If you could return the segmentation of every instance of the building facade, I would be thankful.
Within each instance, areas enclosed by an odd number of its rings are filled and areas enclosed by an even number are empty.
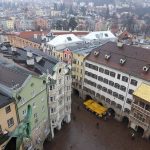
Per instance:
[[[144,138],[150,138],[150,85],[142,83],[138,88],[133,94],[134,97],[134,101],[131,106],[131,112],[129,118],[130,121],[129,126],[135,130],[136,131],[140,133],[141,133]]]
[[[4,150],[5,146],[7,143],[9,139],[9,135],[8,134],[12,133],[15,129],[18,124],[17,119],[16,108],[15,101],[10,98],[10,97],[3,94],[0,94],[0,119],[1,117],[0,122],[0,150]]]
[[[109,42],[95,49],[86,57],[84,65],[84,70],[83,95],[84,99],[91,97],[96,100],[101,102],[109,108],[115,115],[116,119],[120,120],[125,117],[129,118],[129,114],[131,109],[131,105],[133,101],[133,93],[138,87],[141,83],[145,83],[149,84],[149,69],[147,66],[149,63],[148,55],[149,57],[149,51],[145,49],[139,48],[135,48],[131,46],[123,45],[118,45],[112,42]],[[141,56],[141,51],[143,52],[143,56]],[[136,56],[133,55],[136,54]]]
[[[48,81],[48,87],[49,95],[48,99],[49,107],[50,120],[51,134],[51,138],[54,138],[54,130],[56,129],[60,130],[64,122],[69,123],[71,120],[71,85],[72,81],[71,76],[71,72],[67,69],[65,64],[60,62],[61,63],[56,64],[56,65],[54,68],[54,72],[53,76],[49,74],[47,77]]]
[[[32,112],[30,118],[31,135],[31,139],[24,140],[24,148],[41,149],[43,148],[43,143],[44,141],[47,137],[50,131],[49,127],[48,116],[47,94],[46,85],[46,80],[45,78],[41,78],[37,76],[31,74],[27,71],[26,70],[15,67],[15,66],[11,67],[0,65],[1,74],[0,79],[0,90],[7,94],[8,95],[15,100],[17,110],[18,118],[18,125],[17,129],[22,123],[27,115],[27,111],[28,107],[30,107]]]

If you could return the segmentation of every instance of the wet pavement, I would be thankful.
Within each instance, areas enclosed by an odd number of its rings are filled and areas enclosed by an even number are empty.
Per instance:
[[[44,144],[44,150],[150,150],[150,141],[142,139],[141,137],[137,137],[136,136],[134,140],[131,139],[131,133],[129,129],[125,124],[118,122],[114,119],[110,119],[105,121],[102,119],[97,118],[95,115],[85,109],[84,108],[81,104],[81,100],[78,96],[74,95],[72,97],[73,104],[72,102],[72,114],[73,118],[70,124],[64,124],[61,130],[56,133],[55,137],[52,141],[48,143],[48,142]],[[77,107],[80,103],[80,110],[77,109]],[[97,126],[97,121],[99,124],[99,126]]]

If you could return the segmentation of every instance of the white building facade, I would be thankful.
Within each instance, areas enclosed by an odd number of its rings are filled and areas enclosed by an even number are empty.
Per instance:
[[[143,73],[142,66],[140,72],[147,77],[144,80],[144,76],[141,78],[139,78],[139,75],[135,76],[134,77],[133,73],[128,70],[122,71],[126,64],[120,64],[119,59],[118,62],[115,67],[114,62],[111,62],[111,59],[114,59],[112,53],[108,61],[105,55],[101,55],[103,54],[100,52],[96,55],[100,55],[98,56],[94,55],[95,51],[91,51],[93,52],[85,59],[84,66],[84,79],[82,85],[83,91],[83,95],[82,95],[84,99],[93,98],[93,99],[98,101],[107,106],[107,108],[108,108],[112,109],[115,113],[115,117],[119,120],[123,118],[123,117],[127,117],[129,120],[129,114],[131,109],[131,105],[133,101],[133,98],[132,93],[143,83],[150,84],[149,79],[149,73],[147,69],[147,72]],[[119,58],[123,58],[120,54]],[[140,64],[136,64],[140,66],[142,65]],[[102,47],[101,51],[104,49]],[[116,60],[117,58],[115,58],[115,62]],[[100,61],[97,59],[101,59]],[[92,61],[93,58],[94,61]],[[97,62],[95,62],[96,59]],[[114,65],[114,67],[111,66]],[[96,63],[99,62],[101,63]]]
[[[48,75],[47,79],[49,83],[48,84],[48,94],[49,92],[48,100],[49,112],[50,122],[51,134],[51,138],[54,138],[54,129],[56,129],[60,130],[64,122],[65,123],[69,123],[71,120],[71,85],[72,81],[70,72],[69,71],[67,67],[66,69],[66,64],[60,62],[55,66],[54,71],[55,71],[53,75],[54,76]]]

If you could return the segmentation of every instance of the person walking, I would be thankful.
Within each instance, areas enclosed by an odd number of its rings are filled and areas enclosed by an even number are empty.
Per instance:
[[[130,136],[132,136],[132,140],[136,139],[135,138],[135,133],[131,133],[133,134]]]
[[[97,122],[96,124],[97,130],[99,127],[99,122]]]

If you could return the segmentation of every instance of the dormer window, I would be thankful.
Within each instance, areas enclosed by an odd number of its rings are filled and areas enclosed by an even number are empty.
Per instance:
[[[148,72],[148,71],[150,67],[148,66],[143,66],[143,70],[144,72]]]
[[[99,55],[99,51],[94,51],[94,56],[98,56]]]
[[[120,64],[123,65],[126,61],[126,59],[120,59]]]
[[[109,54],[105,54],[105,59],[108,60],[110,59],[111,55]]]
[[[72,38],[71,37],[67,37],[68,42],[69,41],[72,41]]]

